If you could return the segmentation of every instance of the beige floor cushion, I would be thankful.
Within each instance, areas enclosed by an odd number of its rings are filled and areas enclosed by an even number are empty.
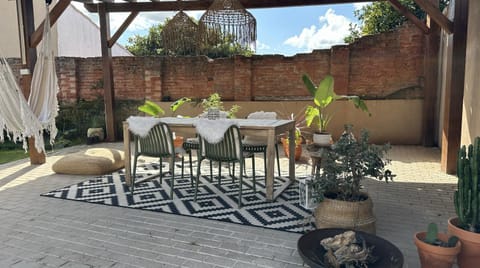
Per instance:
[[[63,174],[84,175],[100,175],[110,173],[124,167],[124,152],[120,150],[104,148],[91,148],[84,151],[67,155],[63,157],[53,164],[52,169],[54,172]]]

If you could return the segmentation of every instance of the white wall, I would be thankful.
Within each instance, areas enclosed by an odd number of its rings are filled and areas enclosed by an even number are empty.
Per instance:
[[[17,6],[16,1],[10,0],[0,0],[0,31],[1,35],[0,42],[0,48],[1,56],[8,57],[20,57],[20,46],[19,35],[18,28],[19,30],[17,15]],[[33,0],[35,28],[43,21],[45,15],[45,1],[41,0]],[[56,37],[56,29],[53,29],[52,32],[53,36]]]
[[[61,16],[57,22],[58,40],[58,56],[75,57],[94,57],[101,56],[100,37],[100,29],[95,23],[72,5],[70,5]],[[112,56],[133,56],[125,48],[117,44],[112,47]]]
[[[100,34],[99,27],[92,22],[88,17],[70,5],[59,18],[51,30],[54,41],[53,48],[57,56],[88,57],[94,57],[101,56],[100,39]],[[16,1],[10,0],[0,0],[0,31],[1,35],[0,42],[0,55],[6,57],[20,57],[20,46],[18,29],[17,10]],[[45,0],[33,0],[34,12],[34,19],[36,27],[42,22],[45,17]],[[112,47],[112,56],[132,56],[123,46],[117,44]],[[57,1],[54,0],[50,10]],[[41,43],[36,48],[40,49]]]
[[[462,131],[461,144],[470,144],[476,136],[480,136],[480,56],[480,40],[479,36],[480,28],[480,1],[476,0],[469,0],[469,18],[468,23],[467,46],[466,56],[465,77],[464,97],[462,119]]]

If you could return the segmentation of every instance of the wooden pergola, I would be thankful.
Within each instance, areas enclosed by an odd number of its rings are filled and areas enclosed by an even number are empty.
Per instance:
[[[452,174],[456,169],[457,152],[460,146],[465,67],[467,29],[468,19],[468,0],[455,0],[455,18],[452,22],[438,10],[439,0],[414,0],[428,15],[426,22],[419,20],[397,0],[383,0],[389,2],[392,6],[424,32],[425,36],[425,49],[424,72],[425,76],[423,122],[423,145],[428,146],[434,145],[435,106],[437,99],[437,89],[439,38],[439,28],[453,34],[453,53],[449,78],[447,78],[444,118],[442,133],[442,154],[441,158],[442,170]],[[138,2],[134,0],[98,0],[94,2],[90,0],[59,0],[49,13],[52,26],[72,1],[82,2],[87,10],[99,14],[102,56],[107,140],[114,141],[117,137],[114,126],[115,119],[114,108],[114,85],[111,48],[134,19],[141,12],[178,11],[178,0],[152,0],[144,2]],[[32,71],[36,61],[36,47],[42,38],[43,23],[35,30],[32,0],[17,0],[21,9],[24,40],[24,53],[27,67]],[[319,5],[364,2],[366,0],[238,0],[248,9]],[[116,12],[131,12],[116,32],[111,36],[109,15]],[[186,0],[182,2],[183,10],[205,10],[212,4],[213,0]],[[45,163],[45,156],[39,155],[34,150],[30,150],[31,163]],[[30,88],[29,77],[27,76],[23,85],[24,91]]]

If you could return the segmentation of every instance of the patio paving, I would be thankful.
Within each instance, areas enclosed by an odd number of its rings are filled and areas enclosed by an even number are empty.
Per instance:
[[[87,146],[77,146],[48,154],[46,165],[30,166],[28,159],[0,165],[0,267],[238,267],[305,267],[295,247],[300,234],[290,233],[196,218],[124,208],[107,206],[42,197],[40,194],[85,180],[88,176],[59,175],[51,172],[51,165],[64,154],[82,150]],[[373,198],[377,220],[377,234],[398,246],[404,255],[406,268],[420,267],[413,239],[415,231],[424,230],[429,222],[436,222],[442,231],[446,230],[447,219],[455,215],[453,205],[453,191],[456,186],[456,177],[440,172],[440,151],[435,148],[426,148],[415,146],[393,146],[389,156],[393,160],[390,169],[397,174],[395,182],[386,184],[382,181],[366,180],[365,188]],[[296,176],[309,175],[310,169],[305,156],[302,162],[296,165]],[[103,143],[95,146],[122,148],[120,143]],[[287,171],[287,159],[283,158],[283,172]]]

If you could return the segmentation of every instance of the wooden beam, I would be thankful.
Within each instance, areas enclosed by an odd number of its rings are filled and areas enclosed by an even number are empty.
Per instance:
[[[411,21],[426,34],[428,34],[429,30],[425,23],[419,19],[404,6],[397,0],[388,0],[389,3],[400,13],[404,16]]]
[[[453,33],[454,29],[453,28],[453,22],[449,20],[446,16],[442,14],[438,7],[433,4],[428,0],[414,0],[417,4],[419,6],[443,29],[449,33],[449,34]]]
[[[30,93],[32,74],[37,60],[37,56],[36,49],[28,46],[32,34],[34,30],[34,13],[32,0],[21,0],[20,4],[21,12],[21,17],[23,28],[23,39],[24,43],[22,47],[24,50],[23,55],[25,55],[25,61],[26,65],[30,71],[30,74],[22,75],[21,82],[22,88],[22,92],[27,100]],[[32,164],[43,164],[46,162],[46,158],[45,153],[37,151],[35,147],[35,141],[33,137],[28,137],[28,143],[30,163]]]
[[[445,103],[444,120],[442,138],[442,143],[441,166],[442,170],[450,174],[456,173],[457,154],[460,146],[461,138],[462,113],[464,89],[465,66],[466,58],[466,47],[468,24],[468,4],[469,0],[456,0],[455,3],[453,34],[451,71],[449,73],[450,79],[448,84],[448,78],[445,93]]]
[[[106,127],[106,140],[111,142],[116,140],[115,121],[114,106],[114,102],[115,96],[114,92],[113,69],[112,56],[111,49],[108,45],[108,41],[110,37],[110,23],[109,14],[105,8],[105,4],[99,4],[98,8],[100,27],[100,35],[101,45],[104,88],[105,119]]]
[[[427,16],[427,25],[429,28],[429,34],[425,35],[424,74],[425,77],[424,82],[424,91],[422,125],[422,142],[424,146],[435,146],[436,144],[435,140],[437,127],[436,127],[438,120],[436,107],[437,107],[438,70],[439,62],[440,26],[432,20],[430,16]],[[435,2],[437,7],[439,3],[439,0],[428,0]]]
[[[69,5],[70,4],[72,0],[59,0],[55,6],[52,9],[49,14],[51,27],[54,25],[60,16]],[[43,36],[44,20],[42,22],[31,36],[31,37],[29,45],[31,47],[36,47],[42,39]]]
[[[117,41],[123,33],[128,27],[135,18],[139,13],[140,12],[132,12],[126,19],[115,33],[109,41],[108,39],[108,47],[111,48]]]
[[[136,11],[140,12],[157,11],[178,11],[178,1],[165,1],[144,2],[124,2],[104,3],[106,12],[129,12]],[[267,8],[280,7],[303,6],[320,5],[335,4],[348,3],[365,2],[365,0],[286,0],[239,0],[246,8]],[[183,10],[206,10],[213,2],[213,0],[192,0],[190,1],[183,1],[181,2]],[[90,12],[97,12],[97,6],[100,3],[84,3],[85,8]]]

